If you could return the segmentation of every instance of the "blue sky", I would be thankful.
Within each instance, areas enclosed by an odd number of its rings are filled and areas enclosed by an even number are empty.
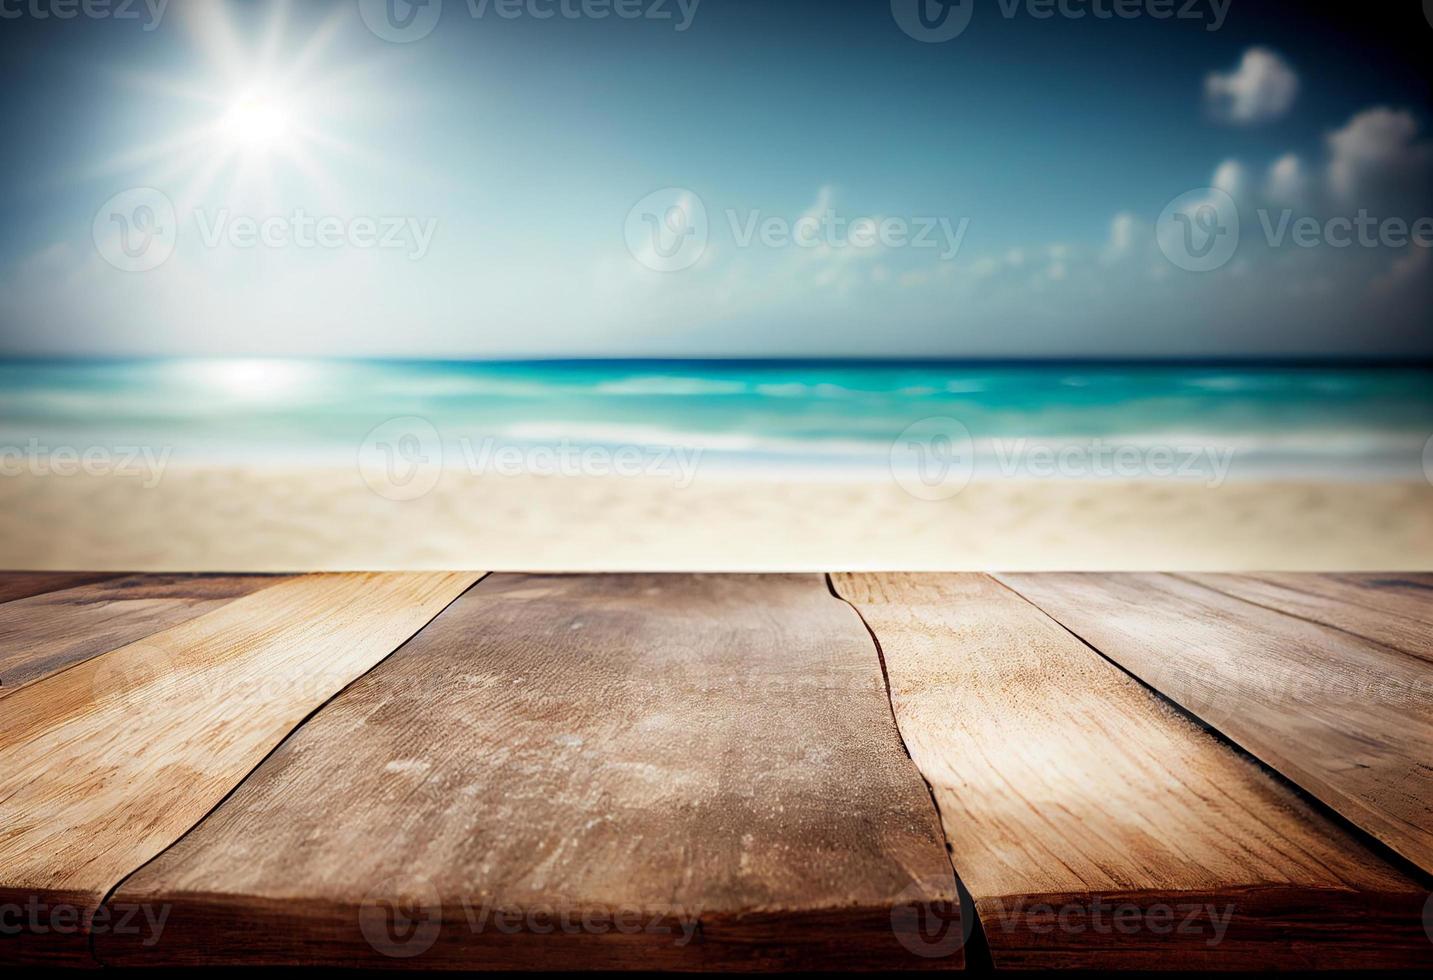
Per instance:
[[[410,356],[1173,356],[1433,354],[1433,270],[1426,247],[1385,236],[1389,218],[1411,225],[1429,213],[1429,80],[1421,61],[1433,30],[1416,3],[1373,15],[1294,4],[1175,0],[1172,18],[1155,18],[1161,0],[1132,4],[1130,19],[1093,16],[1114,0],[1064,0],[1080,20],[1015,0],[976,0],[970,25],[954,40],[926,44],[904,33],[890,3],[624,0],[639,18],[597,17],[606,0],[509,0],[509,7],[449,0],[426,36],[396,44],[371,30],[361,3],[186,3],[135,8],[135,19],[40,17],[48,0],[13,0],[0,27],[4,47],[0,207],[3,352],[15,354],[264,354]],[[1192,191],[1167,219],[1202,208],[1212,184],[1241,219],[1238,249],[1207,271],[1170,257],[1161,212]],[[692,231],[705,215],[705,244],[668,269],[632,244],[662,219]],[[139,187],[173,209],[172,226],[140,257],[114,250],[149,219]],[[1339,247],[1327,223],[1364,212],[1381,221],[1376,243]],[[1306,246],[1270,236],[1284,214],[1319,225]],[[326,245],[306,223],[323,220],[333,234]],[[852,231],[882,229],[869,244]]]

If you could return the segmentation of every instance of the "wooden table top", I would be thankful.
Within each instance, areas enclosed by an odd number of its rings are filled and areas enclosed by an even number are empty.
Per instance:
[[[841,969],[1413,969],[1433,964],[1433,575],[934,574],[862,573],[819,575],[346,573],[281,576],[0,572],[0,963],[118,966],[296,964],[391,968]]]

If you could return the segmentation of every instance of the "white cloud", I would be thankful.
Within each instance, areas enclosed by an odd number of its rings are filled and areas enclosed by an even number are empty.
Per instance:
[[[1298,76],[1283,59],[1269,49],[1254,47],[1246,51],[1237,67],[1228,73],[1209,73],[1205,83],[1206,98],[1217,117],[1232,123],[1250,125],[1271,121],[1284,115],[1292,106],[1299,88]]]
[[[1359,198],[1376,200],[1359,202],[1376,206],[1387,196],[1421,183],[1430,159],[1428,143],[1415,143],[1419,127],[1411,113],[1377,106],[1356,114],[1345,126],[1328,136],[1330,156],[1328,175],[1329,188],[1336,198],[1347,201]]]
[[[1264,188],[1265,197],[1274,203],[1292,206],[1304,202],[1309,188],[1309,182],[1302,163],[1297,155],[1290,153],[1279,158],[1270,166]]]
[[[1247,188],[1247,175],[1244,167],[1238,160],[1228,159],[1219,164],[1214,173],[1212,180],[1212,186],[1233,198],[1237,198],[1243,195]]]
[[[1120,212],[1111,220],[1110,237],[1102,257],[1107,262],[1117,261],[1130,254],[1134,244],[1137,226],[1136,216],[1128,212]]]

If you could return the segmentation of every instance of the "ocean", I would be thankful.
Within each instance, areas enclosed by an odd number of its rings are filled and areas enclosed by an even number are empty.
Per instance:
[[[1142,476],[1199,479],[1292,475],[1336,479],[1422,479],[1433,467],[1433,371],[1426,369],[1202,365],[656,361],[493,362],[207,359],[209,360],[0,361],[0,465],[18,455],[132,446],[160,448],[175,461],[197,463],[350,465],[378,427],[415,425],[436,436],[449,462],[500,446],[561,451],[678,448],[701,455],[703,470],[815,477],[886,470],[911,446],[932,445],[965,453],[977,475],[1052,477]]]

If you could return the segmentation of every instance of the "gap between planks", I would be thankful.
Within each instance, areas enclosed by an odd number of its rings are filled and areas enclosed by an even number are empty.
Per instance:
[[[1428,874],[1433,875],[1433,735],[1433,667],[1421,657],[1314,619],[1278,611],[1198,580],[1158,573],[1000,575],[1002,580],[1100,653],[1199,719]],[[1318,613],[1338,623],[1347,611],[1332,602]],[[1247,588],[1221,579],[1224,589]]]
[[[956,869],[975,901],[997,968],[1062,967],[1145,969],[1413,966],[1426,962],[1428,949],[1420,918],[1427,891],[1281,782],[1193,724],[1020,596],[984,575],[836,575],[837,590],[862,611],[886,654],[892,700],[906,744],[937,794]],[[1155,919],[1183,905],[1229,912],[1221,924],[1211,910],[1194,936],[1155,929]],[[1091,925],[1102,904],[1107,916],[1120,907],[1138,920],[1129,936]],[[1062,927],[1067,913],[1078,916],[1080,929]]]
[[[62,934],[25,931],[0,939],[0,961],[91,964],[88,929],[90,917],[115,884],[189,831],[315,708],[393,651],[479,578],[475,573],[309,575],[281,582],[181,624],[79,664],[14,692],[0,705],[0,901],[39,901],[78,911],[86,927]]]
[[[194,832],[130,878],[115,892],[115,902],[173,906],[162,940],[150,948],[122,936],[97,936],[99,959],[117,965],[320,962],[336,965],[439,967],[767,968],[847,964],[958,967],[959,943],[934,960],[910,948],[928,904],[958,916],[954,879],[928,791],[900,743],[869,637],[851,607],[834,599],[820,576],[638,575],[493,575],[456,602],[408,645],[315,715]],[[691,942],[675,943],[672,934],[474,929],[474,908],[518,915],[625,911],[664,922],[696,922]],[[414,946],[375,930],[390,902],[421,911],[423,941]]]

